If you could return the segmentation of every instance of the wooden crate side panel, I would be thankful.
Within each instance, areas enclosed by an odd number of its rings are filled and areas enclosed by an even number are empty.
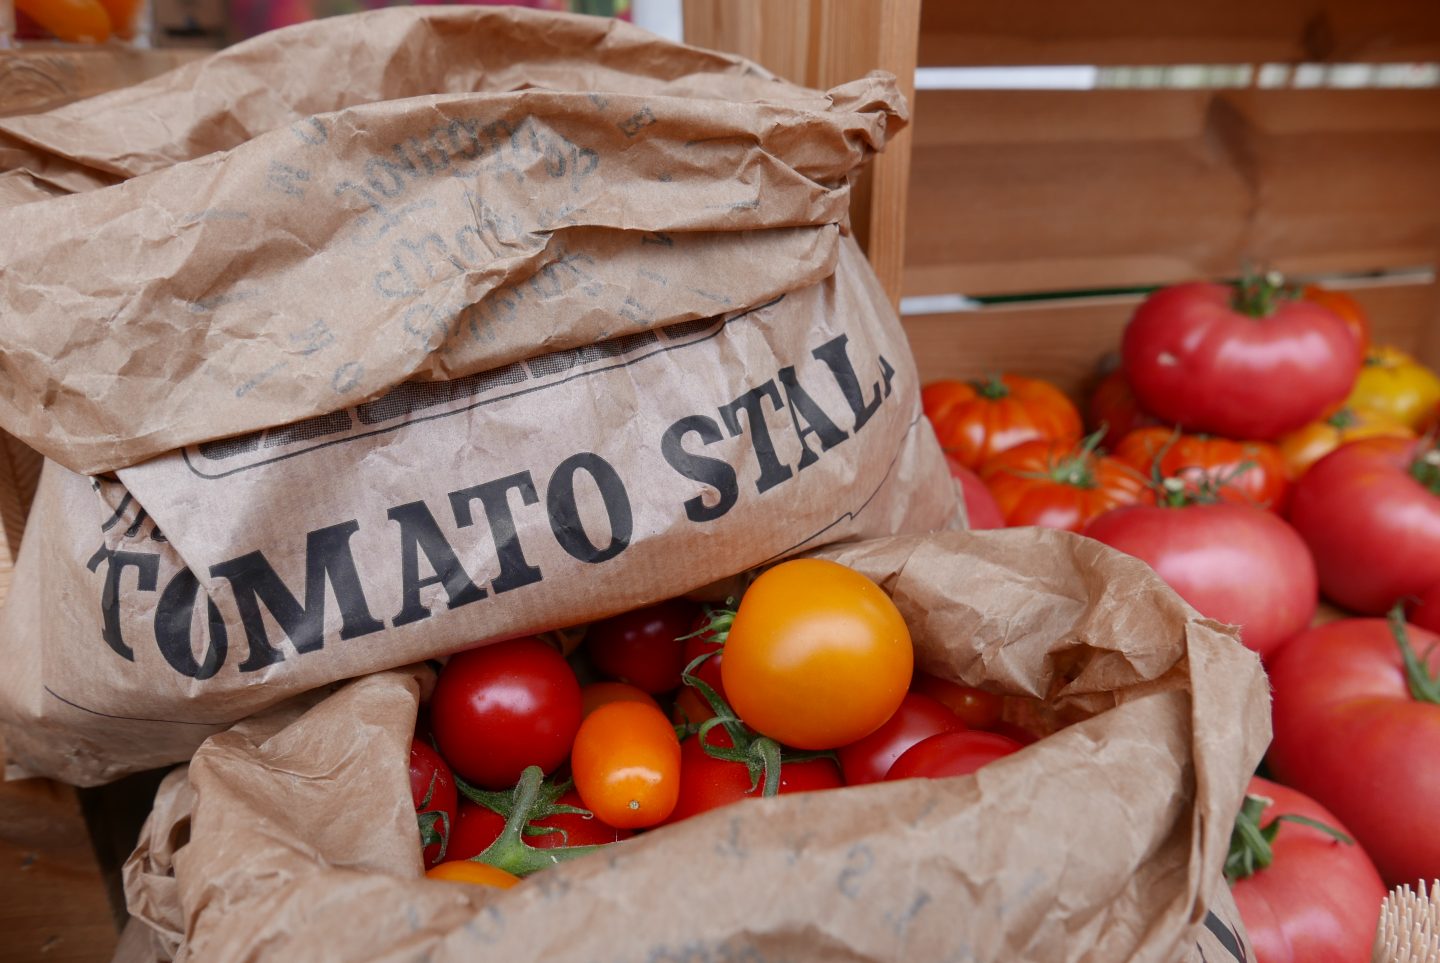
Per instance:
[[[1289,62],[1399,62],[1440,60],[1440,5],[1420,0],[1213,0],[1203,3],[1157,3],[1152,0],[1047,0],[1026,3],[986,0],[927,0],[922,9],[920,64],[938,66],[1044,64],[1136,65]]]
[[[1095,367],[1109,352],[1117,352],[1123,330],[1140,297],[1116,297],[997,306],[975,311],[904,317],[903,322],[917,360],[922,384],[943,378],[974,379],[997,371],[1018,373],[1050,380],[1077,399],[1083,398],[1094,380]],[[1372,321],[1375,342],[1394,344],[1410,351],[1420,351],[1440,326],[1440,285],[1432,282],[1364,285],[1347,288],[1365,308]]]
[[[1128,286],[1236,273],[1246,260],[1293,272],[1356,272],[1436,263],[1440,256],[1440,90],[1290,90],[1264,91],[1099,90],[1093,91],[923,91],[919,94],[907,225],[905,293],[978,295]]]

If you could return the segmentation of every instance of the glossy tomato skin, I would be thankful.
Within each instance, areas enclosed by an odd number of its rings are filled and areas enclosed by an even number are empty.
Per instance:
[[[633,830],[611,826],[598,817],[567,813],[560,813],[532,821],[531,826],[559,829],[565,833],[554,832],[535,835],[525,834],[524,841],[537,848],[555,848],[586,845],[598,845],[616,842],[632,837]],[[557,803],[586,809],[580,794],[571,788],[558,798]]]
[[[922,672],[917,671],[912,681],[911,690],[939,702],[952,712],[966,728],[988,729],[1000,723],[1004,708],[1004,697]]]
[[[501,889],[508,889],[518,884],[520,879],[507,871],[488,864],[466,860],[456,860],[443,863],[427,871],[426,877],[435,880],[480,885]]]
[[[1232,892],[1259,963],[1352,963],[1369,959],[1386,888],[1370,859],[1358,844],[1348,845],[1316,829],[1285,820],[1272,843],[1273,864],[1233,883]],[[1281,814],[1304,816],[1352,836],[1334,815],[1303,794],[1259,777],[1253,777],[1247,793],[1272,800],[1259,818],[1262,827]]]
[[[1281,437],[1276,444],[1290,479],[1298,480],[1317,462],[1341,446],[1364,438],[1385,437],[1408,439],[1415,437],[1414,432],[1383,414],[1371,410],[1344,407]]]
[[[458,792],[450,768],[431,746],[417,739],[412,741],[409,760],[409,772],[413,803],[418,817],[427,813],[443,814],[443,818],[434,821],[434,831],[444,838],[448,832],[452,838],[458,815]],[[435,866],[442,859],[442,843],[434,842],[424,847],[423,855],[426,868]],[[443,848],[447,857],[453,842],[453,838],[447,840]]]
[[[1194,494],[1204,486],[1213,487],[1221,500],[1263,508],[1276,512],[1282,511],[1288,494],[1289,484],[1285,464],[1278,447],[1265,442],[1232,440],[1207,436],[1178,434],[1172,428],[1143,428],[1125,436],[1114,449],[1113,456],[1135,468],[1148,477],[1157,469],[1162,478],[1179,478],[1186,482],[1186,490]]]
[[[1328,289],[1314,285],[1308,285],[1302,289],[1302,297],[1306,300],[1324,307],[1340,318],[1355,339],[1362,352],[1368,349],[1370,342],[1370,324],[1367,313],[1354,298],[1344,292]]]
[[[576,789],[584,803],[584,807],[609,826],[625,829],[645,828],[663,822],[675,807],[678,796],[681,758],[680,745],[671,723],[660,710],[637,702],[615,702],[597,708],[584,720],[575,738],[570,760]]]
[[[441,670],[431,700],[431,720],[439,751],[465,780],[488,789],[504,789],[513,786],[526,766],[535,764],[548,773],[563,763],[581,721],[581,699],[579,683],[569,665],[556,650],[537,639],[530,637],[499,642],[456,654]]]
[[[968,527],[973,530],[995,529],[1005,527],[1004,519],[997,504],[982,480],[972,471],[961,464],[954,456],[946,454],[946,461],[952,478],[960,484],[967,515]]]
[[[631,701],[647,704],[658,709],[659,705],[652,696],[641,689],[627,683],[602,681],[588,684],[581,688],[582,719],[600,706],[617,701]]]
[[[976,382],[943,381],[927,385],[922,392],[922,404],[943,449],[967,468],[976,469],[994,454],[1028,441],[1041,440],[1068,444],[1079,440],[1082,429],[1080,416],[1073,403],[1057,388],[1044,381],[1013,375],[1004,375],[999,378]]]
[[[1440,877],[1440,833],[1435,832],[1435,814],[1440,811],[1440,765],[1433,764],[1440,746],[1440,705],[1416,700],[1409,691],[1401,655],[1385,619],[1347,619],[1309,629],[1286,644],[1268,666],[1272,687],[1274,736],[1267,758],[1275,779],[1310,796],[1340,819],[1364,848],[1389,885]],[[1416,657],[1426,657],[1432,674],[1440,669],[1440,636],[1411,625],[1407,632]]]
[[[1191,283],[1166,288],[1152,294],[1136,311],[1124,333],[1122,347],[1123,367],[1140,404],[1164,420],[1182,425],[1189,431],[1270,441],[1319,417],[1325,410],[1343,400],[1353,385],[1361,360],[1359,345],[1342,320],[1325,308],[1302,300],[1282,300],[1268,318],[1251,318],[1232,308],[1233,288],[1221,284]]]
[[[762,797],[763,781],[752,788],[749,771],[745,764],[712,758],[704,750],[697,736],[690,736],[682,742],[680,791],[676,807],[666,822],[673,823],[746,798]],[[840,770],[833,760],[824,757],[811,760],[782,762],[778,794],[785,794],[835,788],[845,785]],[[730,747],[733,743],[723,727],[716,727],[707,734],[707,740],[712,746]]]
[[[971,774],[989,763],[1020,750],[1021,743],[997,733],[968,730],[958,730],[932,736],[917,743],[900,756],[891,767],[885,778],[889,780],[912,778],[947,778]]]
[[[1315,464],[1296,485],[1289,511],[1290,520],[1309,546],[1316,563],[1321,591],[1332,600],[1355,613],[1379,615],[1397,601],[1420,594],[1440,579],[1440,497],[1410,474],[1413,462],[1435,455],[1420,442],[1378,437],[1345,445]]]
[[[795,749],[829,749],[851,743],[880,727],[900,705],[911,681],[914,653],[908,628],[891,599],[873,581],[845,566],[821,558],[784,561],[760,575],[743,596],[730,629],[721,670],[725,691],[738,716],[759,732]]]
[[[942,703],[913,691],[907,694],[896,712],[878,729],[861,739],[837,750],[846,785],[856,785],[881,781],[899,756],[918,742],[933,735],[965,728],[959,718]]]
[[[586,633],[586,646],[595,669],[605,677],[631,684],[651,694],[671,691],[680,685],[680,676],[685,664],[681,637],[690,631],[700,608],[698,604],[684,599],[673,599],[595,622]]]
[[[1123,372],[1118,370],[1104,377],[1096,386],[1089,400],[1087,424],[1091,431],[1105,430],[1100,443],[1101,448],[1111,449],[1124,437],[1136,430],[1152,427],[1163,427],[1162,421],[1141,408]]]
[[[1179,508],[1139,507],[1122,509],[1100,516],[1085,529],[1086,535],[1147,562],[1165,582],[1206,617],[1241,627],[1241,642],[1266,658],[1289,638],[1306,627],[1313,618],[1319,601],[1315,566],[1303,541],[1291,527],[1273,514],[1248,506],[1220,503]]]
[[[1005,451],[988,461],[981,471],[981,477],[991,492],[1009,526],[1032,525],[1078,532],[1093,518],[1116,507],[1153,502],[1153,496],[1142,474],[1130,465],[1112,458],[1081,452],[1079,448],[1042,442],[1030,442]],[[1077,482],[1063,477],[1077,461],[1083,464],[1081,481]]]
[[[459,813],[446,855],[447,860],[466,860],[478,855],[496,841],[505,825],[504,817],[492,810],[466,799],[460,799]]]

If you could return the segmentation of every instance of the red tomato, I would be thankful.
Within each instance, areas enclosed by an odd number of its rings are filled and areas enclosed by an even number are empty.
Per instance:
[[[499,836],[505,825],[505,818],[487,807],[479,805],[467,799],[460,799],[459,812],[446,855],[448,860],[466,860],[478,855],[490,846]]]
[[[911,687],[912,692],[919,693],[939,702],[955,714],[967,728],[990,729],[1000,722],[1004,707],[1004,697],[922,672],[916,672]]]
[[[466,860],[446,861],[425,873],[428,879],[488,886],[493,888],[508,889],[518,884],[521,880],[517,876],[497,867],[488,864]]]
[[[1108,513],[1091,522],[1083,534],[1146,561],[1165,582],[1204,616],[1241,627],[1241,641],[1264,658],[1270,656],[1279,646],[1310,623],[1319,604],[1315,568],[1304,543],[1294,530],[1276,515],[1248,506],[1220,503],[1181,507],[1132,507]]]
[[[1164,427],[1140,429],[1125,436],[1114,449],[1113,456],[1151,477],[1158,471],[1161,478],[1181,478],[1190,493],[1212,488],[1221,500],[1279,511],[1283,509],[1289,486],[1285,461],[1277,447],[1266,442],[1240,441],[1196,435],[1185,435]]]
[[[926,696],[910,691],[893,715],[878,729],[861,739],[837,750],[846,785],[855,785],[881,781],[899,756],[921,740],[940,733],[965,729],[960,719],[943,704]]]
[[[422,844],[427,838],[434,841],[424,844],[423,855],[425,867],[433,867],[442,860],[442,854],[454,858],[449,852],[457,820],[458,794],[451,771],[439,754],[427,744],[418,740],[412,740],[409,761],[409,770],[412,799],[420,826]]]
[[[1433,632],[1440,632],[1440,582],[1436,582],[1431,588],[1421,594],[1410,609],[1409,622]]]
[[[1270,846],[1272,862],[1250,876],[1234,880],[1231,889],[1259,963],[1352,963],[1369,960],[1386,888],[1371,861],[1359,844],[1347,844],[1319,830],[1293,821],[1281,820]],[[1266,829],[1277,816],[1290,815],[1306,817],[1351,836],[1330,812],[1303,794],[1258,777],[1251,778],[1249,794],[1272,800],[1259,815],[1259,826]]]
[[[747,798],[760,798],[764,784],[758,781],[752,790],[749,768],[743,763],[713,758],[704,751],[697,736],[691,736],[682,742],[679,800],[667,822],[672,823]],[[810,760],[782,761],[778,793],[785,794],[841,787],[844,783],[835,761],[822,757]],[[718,726],[707,733],[707,741],[711,746],[729,747],[734,744],[723,727]]]
[[[1115,507],[1152,502],[1153,497],[1143,476],[1136,469],[1116,459],[1100,456],[1082,447],[1062,446],[1044,442],[1029,442],[996,455],[980,471],[1009,526],[1033,525],[1079,532],[1089,520]]]
[[[1364,310],[1352,296],[1340,291],[1327,289],[1316,285],[1308,285],[1302,289],[1302,296],[1305,300],[1319,305],[1331,311],[1343,321],[1357,342],[1362,353],[1370,346],[1370,323]]]
[[[570,666],[556,650],[537,639],[530,637],[495,643],[454,655],[440,672],[431,701],[431,720],[439,750],[463,778],[486,789],[502,789],[514,786],[525,767],[533,764],[550,773],[564,761],[581,721],[581,690]]]
[[[679,790],[681,755],[678,739],[669,720],[658,709],[636,702],[614,702],[598,708],[579,726],[571,755],[576,790],[587,808],[606,824],[625,829],[643,828],[663,822],[675,807]]]
[[[1123,367],[1140,403],[1158,416],[1192,431],[1269,441],[1316,419],[1347,396],[1358,372],[1363,352],[1342,319],[1315,303],[1284,298],[1272,287],[1258,285],[1239,295],[1233,286],[1190,282],[1156,291],[1138,308],[1123,334]]]
[[[738,716],[760,733],[798,749],[830,749],[853,742],[880,727],[900,705],[911,681],[914,652],[907,626],[891,598],[869,578],[836,562],[817,559],[797,559],[783,562],[764,572],[744,593],[730,629],[721,668],[725,691]]]
[[[952,455],[946,454],[946,460],[952,478],[959,482],[964,500],[969,528],[975,530],[1003,528],[1005,523],[999,508],[986,486],[976,474],[964,466]]]
[[[977,469],[991,456],[1021,443],[1038,440],[1068,444],[1077,441],[1081,434],[1081,417],[1072,402],[1057,388],[1046,382],[1013,374],[976,382],[943,381],[927,385],[922,392],[922,404],[942,447],[966,468]]]
[[[586,634],[586,647],[595,668],[602,676],[631,684],[651,694],[667,692],[679,686],[681,673],[685,666],[683,644],[678,639],[689,632],[699,610],[697,603],[682,599],[673,599],[593,623]]]
[[[658,709],[659,705],[654,698],[643,690],[627,683],[602,681],[588,684],[581,688],[582,719],[601,705],[619,701],[627,701],[638,702],[650,705]]]
[[[532,846],[539,848],[555,848],[586,845],[608,844],[632,837],[635,833],[629,829],[611,826],[596,816],[587,816],[570,813],[560,813],[532,821],[530,825],[534,827],[559,829],[565,832],[549,832],[536,835],[526,834],[524,840]],[[562,794],[556,801],[560,804],[586,809],[579,793],[572,789]]]
[[[1120,440],[1134,430],[1163,425],[1160,420],[1142,409],[1122,371],[1117,370],[1103,378],[1096,387],[1090,398],[1088,409],[1088,426],[1091,431],[1103,431],[1099,447],[1110,449]]]
[[[1440,702],[1440,636],[1411,625],[1406,631],[1414,660],[1411,673],[1390,625],[1382,619],[1347,619],[1309,629],[1286,644],[1268,666],[1272,686],[1274,735],[1267,759],[1277,780],[1308,795],[1336,815],[1354,834],[1389,885],[1440,877],[1440,833],[1434,828],[1440,800]]]
[[[1314,554],[1321,590],[1333,601],[1350,610],[1366,614],[1384,613],[1395,601],[1420,594],[1440,579],[1440,451],[1430,442],[1388,438],[1370,438],[1344,445],[1312,466],[1295,487],[1288,516]]]
[[[886,775],[886,781],[921,777],[930,778],[945,778],[971,774],[987,764],[1022,749],[1021,743],[996,733],[970,730],[962,730],[938,734],[918,742],[899,757]]]

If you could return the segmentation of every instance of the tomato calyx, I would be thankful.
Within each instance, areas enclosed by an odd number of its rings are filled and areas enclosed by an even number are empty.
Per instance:
[[[437,864],[444,860],[452,829],[448,811],[430,809],[439,778],[439,772],[432,772],[425,794],[417,808],[417,821],[423,849],[437,843],[440,848],[434,860]]]
[[[1440,496],[1440,448],[1430,446],[1422,454],[1413,460],[1408,470],[1412,477],[1433,494]]]
[[[1347,407],[1342,407],[1326,418],[1325,424],[1342,431],[1355,425],[1359,419],[1353,410]]]
[[[1440,705],[1440,673],[1431,673],[1426,666],[1431,652],[1427,651],[1424,660],[1417,655],[1408,638],[1403,603],[1398,603],[1388,612],[1387,619],[1401,653],[1411,694],[1418,701]]]
[[[1270,271],[1263,274],[1248,274],[1235,285],[1235,293],[1232,299],[1232,308],[1238,312],[1254,319],[1264,319],[1273,315],[1281,302],[1298,296],[1298,291],[1287,284],[1279,272]]]
[[[515,787],[508,791],[487,791],[471,786],[456,778],[457,789],[468,799],[506,817],[505,826],[492,844],[471,860],[489,864],[521,877],[552,865],[606,848],[605,844],[540,849],[524,842],[524,836],[565,831],[554,827],[530,827],[531,821],[562,813],[592,816],[588,810],[555,802],[569,787],[569,780],[559,783],[547,782],[541,768],[533,765],[524,769]]]
[[[721,606],[705,605],[703,620],[699,627],[687,634],[677,637],[676,641],[681,642],[707,635],[714,644],[723,647],[736,614],[736,610],[733,599],[727,599],[725,604]],[[686,671],[692,671],[702,660],[697,659],[688,666]]]
[[[993,401],[1004,399],[1010,394],[1010,389],[1004,383],[1000,374],[992,373],[983,380],[976,380],[969,383],[980,397]]]
[[[1232,885],[1238,880],[1247,878],[1270,866],[1274,862],[1273,843],[1283,822],[1291,822],[1316,829],[1347,845],[1354,845],[1354,840],[1343,832],[1311,818],[1295,814],[1278,815],[1264,826],[1260,826],[1260,817],[1272,800],[1260,796],[1247,794],[1235,821],[1228,854],[1224,866],[1224,874]]]

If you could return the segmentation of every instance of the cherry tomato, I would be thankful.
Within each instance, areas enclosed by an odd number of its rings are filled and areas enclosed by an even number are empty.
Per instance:
[[[780,563],[760,576],[743,596],[728,635],[721,669],[725,692],[737,714],[756,730],[784,744],[803,749],[828,749],[851,743],[877,729],[898,708],[908,688],[913,668],[913,647],[908,630],[896,606],[878,585],[858,572],[830,560],[798,559]]]
[[[682,599],[672,599],[658,604],[628,612],[594,623],[587,632],[586,647],[595,668],[602,676],[631,684],[651,694],[666,692],[679,687],[681,673],[685,666],[683,644],[678,639],[689,632],[699,610],[697,603]]]
[[[96,0],[16,0],[15,8],[59,40],[71,43],[103,43],[109,38],[111,31],[111,21],[105,7]]]
[[[749,768],[743,763],[713,758],[705,752],[697,736],[691,736],[682,742],[680,786],[678,802],[667,822],[672,823],[747,798],[761,798],[763,785],[758,781],[752,790]],[[782,760],[778,793],[783,794],[838,788],[844,784],[839,769],[833,760],[823,757],[810,760]],[[729,747],[734,744],[725,729],[718,726],[706,734],[707,741],[711,746]]]
[[[409,770],[412,799],[420,826],[422,843],[428,838],[434,841],[424,844],[423,854],[425,866],[432,867],[441,861],[442,855],[454,858],[449,852],[457,819],[458,794],[450,768],[432,747],[418,740],[412,740],[409,761]]]
[[[1112,454],[1149,477],[1158,472],[1161,479],[1178,478],[1185,482],[1187,491],[1192,493],[1211,488],[1220,500],[1263,508],[1276,512],[1282,511],[1287,497],[1289,484],[1285,462],[1278,447],[1265,442],[1233,440],[1206,436],[1180,434],[1168,428],[1145,428],[1125,435]]]
[[[1028,442],[1001,453],[987,462],[980,472],[1010,526],[1034,525],[1079,532],[1089,520],[1113,508],[1154,501],[1144,476],[1132,466],[1112,458],[1097,455],[1081,446],[1062,446],[1044,442]]]
[[[1412,438],[1415,434],[1404,426],[1377,412],[1361,409],[1341,407],[1322,418],[1280,438],[1277,444],[1289,477],[1296,481],[1307,472],[1311,466],[1337,448],[1353,441],[1374,437]]]
[[[1023,745],[1012,739],[995,733],[970,730],[962,730],[937,734],[918,742],[898,758],[887,773],[886,781],[920,777],[933,778],[944,778],[971,774],[987,764],[1021,749]]]
[[[497,839],[505,825],[505,818],[489,808],[462,798],[459,803],[459,812],[446,854],[448,860],[468,860],[480,854]]]
[[[673,727],[660,710],[635,702],[614,702],[596,709],[580,726],[571,755],[575,786],[587,809],[610,826],[628,829],[652,826],[664,821],[675,807],[679,791],[681,749]]]
[[[881,781],[899,756],[921,740],[940,733],[965,729],[959,718],[940,702],[912,691],[905,696],[899,708],[881,727],[868,735],[837,750],[846,785],[855,785]]]
[[[654,698],[643,690],[627,683],[602,681],[590,683],[581,688],[582,718],[587,716],[599,706],[618,701],[627,701],[643,703],[659,708]]]
[[[1366,312],[1354,298],[1345,292],[1328,289],[1315,285],[1308,285],[1302,289],[1301,295],[1305,300],[1326,308],[1342,320],[1350,331],[1363,353],[1370,345],[1370,323]]]
[[[454,655],[439,674],[431,702],[431,717],[438,748],[455,770],[468,781],[490,790],[513,787],[525,767],[533,764],[550,773],[565,760],[581,720],[580,687],[567,661],[553,648],[535,638],[529,637],[494,643]]]
[[[138,17],[142,4],[142,0],[98,0],[105,9],[114,35],[124,39],[130,39],[134,37]]]
[[[961,464],[954,456],[947,454],[945,458],[952,478],[960,484],[967,515],[968,527],[973,530],[997,529],[1005,527],[1004,518],[994,498],[978,475]]]
[[[942,381],[925,386],[922,392],[922,404],[942,447],[965,467],[976,470],[991,456],[1021,443],[1037,440],[1068,444],[1078,440],[1081,434],[1081,418],[1073,403],[1057,388],[1046,382],[1014,375],[1004,375],[974,382]]]
[[[955,714],[966,727],[978,729],[990,729],[1000,722],[1004,707],[1004,697],[922,672],[916,672],[911,687],[912,692],[919,693],[939,702]]]
[[[1100,448],[1110,449],[1121,439],[1135,430],[1162,425],[1161,421],[1141,408],[1122,371],[1116,370],[1101,380],[1090,397],[1087,423],[1091,431],[1104,431],[1100,441]]]
[[[531,827],[559,829],[564,832],[550,832],[533,835],[528,833],[524,836],[524,841],[537,848],[555,848],[614,843],[631,837],[635,834],[631,829],[612,826],[593,814],[589,816],[570,813],[560,813],[531,821]],[[562,794],[557,803],[582,808],[586,808],[579,793],[572,789]]]
[[[520,882],[520,878],[496,866],[468,860],[447,861],[427,871],[426,877],[433,880],[481,885],[507,890]]]

